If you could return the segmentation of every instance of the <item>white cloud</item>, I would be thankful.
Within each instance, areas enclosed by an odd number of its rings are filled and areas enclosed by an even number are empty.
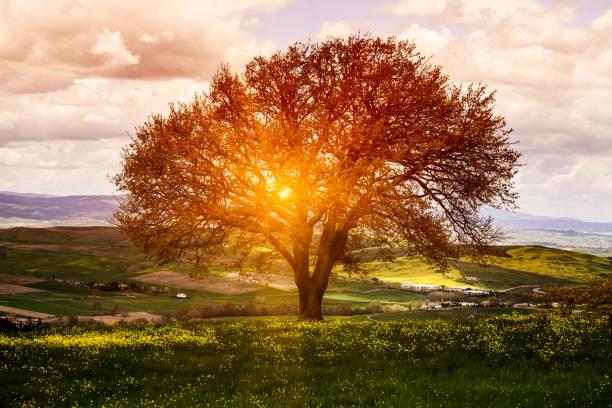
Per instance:
[[[444,27],[439,30],[429,29],[423,27],[417,24],[412,24],[401,33],[397,36],[399,40],[407,40],[414,41],[419,51],[426,56],[429,56],[435,54],[444,46],[454,39],[453,35],[447,27]]]
[[[0,173],[4,174],[0,181],[0,191],[36,192],[65,195],[78,194],[110,194],[114,192],[114,187],[107,181],[107,176],[116,173],[120,167],[120,156],[121,148],[128,141],[124,138],[92,141],[56,140],[48,143],[32,142],[15,142],[0,148]]]
[[[117,31],[112,31],[105,29],[102,33],[98,34],[96,43],[90,48],[90,52],[94,55],[98,55],[106,57],[112,64],[125,65],[130,65],[139,64],[140,56],[131,54],[125,45],[121,34]]]
[[[353,33],[354,29],[352,23],[344,21],[334,21],[336,22],[325,21],[322,25],[320,30],[317,35],[317,39],[324,40],[330,37],[344,37]]]
[[[418,16],[442,14],[446,8],[447,0],[400,0],[400,1],[380,7],[379,10],[385,13],[397,15],[413,15]]]
[[[159,42],[158,38],[154,36],[147,33],[141,33],[138,38],[138,40],[144,43],[155,44]]]
[[[593,20],[591,24],[592,28],[599,31],[612,31],[612,7],[607,12]]]

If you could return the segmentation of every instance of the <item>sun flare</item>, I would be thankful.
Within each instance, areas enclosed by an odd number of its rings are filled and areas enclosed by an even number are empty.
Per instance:
[[[292,192],[290,188],[283,188],[278,194],[279,198],[284,199],[285,199],[290,196],[291,192]]]

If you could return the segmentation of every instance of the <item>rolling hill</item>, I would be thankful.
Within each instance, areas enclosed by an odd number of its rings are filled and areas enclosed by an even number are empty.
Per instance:
[[[29,225],[108,225],[114,211],[118,204],[119,196],[103,195],[57,196],[0,192],[0,226]]]

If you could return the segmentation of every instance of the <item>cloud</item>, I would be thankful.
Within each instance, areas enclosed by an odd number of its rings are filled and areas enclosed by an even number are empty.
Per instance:
[[[94,55],[97,55],[105,57],[113,64],[122,65],[129,65],[138,64],[141,56],[132,55],[125,46],[122,36],[118,31],[111,31],[106,29],[101,33],[97,35],[97,42],[90,48],[90,52]],[[138,39],[142,41],[142,36]]]
[[[426,55],[432,55],[432,62],[441,66],[452,81],[463,84],[484,82],[497,91],[496,112],[504,116],[513,130],[512,139],[521,142],[516,146],[523,154],[522,160],[526,165],[521,168],[517,182],[522,211],[543,214],[612,220],[600,204],[612,200],[612,118],[609,114],[612,88],[612,9],[584,24],[576,24],[577,11],[567,2],[555,2],[548,6],[529,0],[505,2],[445,0],[443,7],[437,1],[417,12],[410,9],[416,2],[396,2],[378,11],[405,17],[408,22],[399,37],[403,39],[414,39],[418,49]],[[414,23],[412,17],[429,16],[420,24]]]
[[[115,174],[120,169],[120,156],[121,148],[125,143],[125,139],[108,139],[94,141],[55,140],[51,143],[14,142],[0,148],[0,171],[3,176],[0,180],[0,190],[5,191],[30,192],[37,192],[63,195],[82,194],[112,194],[114,189],[105,176]]]
[[[317,35],[317,39],[324,40],[330,37],[346,37],[354,32],[354,28],[352,23],[345,21],[338,21],[332,22],[328,21],[324,21],[318,34]]]
[[[150,113],[167,112],[169,101],[190,100],[194,94],[204,91],[207,83],[186,79],[179,79],[159,81],[126,80],[95,77],[74,80],[69,87],[37,94],[17,94],[0,98],[0,146],[17,141],[51,141],[55,139],[94,140],[109,138],[127,138],[127,133],[143,122]]]
[[[603,31],[612,31],[612,7],[607,12],[593,20],[591,26],[594,30]]]
[[[398,40],[407,40],[414,41],[419,51],[423,54],[427,56],[438,53],[442,47],[443,47],[454,39],[454,37],[448,28],[444,27],[439,30],[433,29],[428,29],[417,24],[412,24],[398,35]]]
[[[159,0],[107,0],[103,2],[79,2],[61,0],[50,3],[44,0],[21,1],[7,0],[0,2],[0,65],[10,64],[12,73],[21,73],[23,83],[28,79],[27,74],[32,68],[55,75],[59,73],[69,77],[105,77],[139,79],[158,79],[177,78],[206,79],[225,56],[228,48],[239,48],[248,43],[248,51],[256,54],[260,47],[269,48],[268,42],[261,44],[243,28],[252,24],[256,19],[246,14],[254,12],[271,12],[285,6],[289,0],[226,1],[214,0],[203,1],[189,0],[170,2]],[[30,83],[11,87],[11,92],[21,92],[39,88],[40,76],[32,75]],[[242,63],[245,56],[225,62]]]
[[[403,16],[404,15],[422,16],[427,15],[438,15],[444,13],[446,6],[446,0],[402,0],[395,3],[385,5],[380,7],[379,10],[384,13]]]
[[[394,3],[388,4],[380,7],[379,11],[383,13],[399,16],[433,16],[449,22],[467,24],[494,24],[509,16],[515,15],[522,12],[542,12],[546,7],[534,0],[493,1],[487,0],[401,0]]]

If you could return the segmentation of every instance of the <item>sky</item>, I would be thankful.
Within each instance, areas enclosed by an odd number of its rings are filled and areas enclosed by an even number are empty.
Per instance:
[[[0,0],[0,190],[61,195],[114,194],[114,187],[106,178],[119,170],[121,149],[129,142],[130,134],[153,113],[166,113],[171,101],[186,101],[206,89],[208,79],[220,63],[229,63],[238,73],[253,56],[268,55],[297,41],[314,41],[357,33],[415,41],[416,47],[456,83],[485,83],[497,92],[496,112],[506,118],[524,162],[516,179],[520,212],[612,222],[612,0],[250,0],[177,0],[173,1],[143,0]]]

